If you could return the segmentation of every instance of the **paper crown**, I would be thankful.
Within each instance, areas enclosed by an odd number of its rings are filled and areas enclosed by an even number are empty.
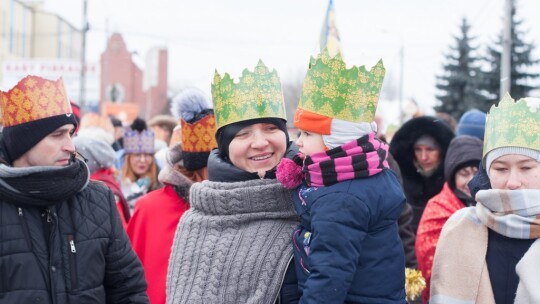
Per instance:
[[[19,81],[17,85],[7,92],[0,91],[0,107],[2,110],[3,122],[5,127],[9,127],[41,119],[59,115],[72,113],[71,105],[65,90],[62,77],[55,81],[48,80],[37,76],[29,75]]]
[[[143,153],[152,154],[155,152],[154,145],[154,138],[155,136],[153,131],[149,130],[145,130],[141,132],[128,128],[124,133],[123,141],[124,143],[124,147],[125,153]]]
[[[208,114],[201,119],[193,123],[189,123],[182,119],[181,121],[182,143],[182,148],[184,152],[210,152],[212,149],[217,147],[217,143],[215,138],[216,128],[216,123],[214,114]]]
[[[497,148],[504,147],[520,147],[540,150],[540,99],[534,98],[522,98],[516,102],[507,92],[497,106],[493,105],[490,110],[486,118],[486,122],[484,139],[483,158],[491,151]]]
[[[216,70],[211,88],[217,127],[218,129],[222,127],[236,122],[259,118],[280,118],[286,120],[284,101],[280,80],[276,71],[271,72],[260,59],[253,72],[245,68],[238,82],[236,84],[227,72],[222,78]]]
[[[322,134],[330,134],[330,123],[332,119],[336,119],[353,122],[372,122],[374,118],[379,96],[385,73],[385,69],[381,60],[368,72],[364,66],[348,68],[339,53],[334,57],[330,56],[326,48],[315,58],[311,57],[309,69],[304,80],[302,93],[297,110],[294,123],[299,128],[304,130],[317,129],[312,131]]]

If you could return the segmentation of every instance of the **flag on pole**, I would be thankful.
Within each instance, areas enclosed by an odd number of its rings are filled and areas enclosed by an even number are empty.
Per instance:
[[[340,40],[339,33],[336,26],[335,17],[335,13],[333,4],[333,0],[329,0],[328,6],[325,19],[321,30],[320,43],[320,51],[324,50],[325,47],[328,48],[329,54],[334,57],[339,51],[343,55],[341,51]]]

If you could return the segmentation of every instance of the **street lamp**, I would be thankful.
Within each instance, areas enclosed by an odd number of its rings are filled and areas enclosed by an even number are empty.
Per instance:
[[[89,28],[87,17],[87,0],[83,0],[83,13],[81,33],[81,59],[80,82],[80,86],[79,103],[81,110],[81,116],[85,110],[85,93],[86,63],[86,33],[88,32]]]

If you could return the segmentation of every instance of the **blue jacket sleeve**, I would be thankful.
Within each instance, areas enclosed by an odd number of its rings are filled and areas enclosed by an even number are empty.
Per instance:
[[[310,245],[310,253],[308,260],[311,272],[306,282],[300,304],[317,303],[343,303],[354,277],[362,250],[362,241],[366,236],[370,219],[370,214],[368,206],[354,195],[342,192],[336,192],[324,195],[313,202],[311,209],[311,227],[312,237]]]

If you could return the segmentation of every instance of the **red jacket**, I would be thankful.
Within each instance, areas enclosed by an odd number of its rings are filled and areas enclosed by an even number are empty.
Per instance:
[[[127,224],[130,219],[129,209],[127,203],[127,202],[122,193],[121,188],[117,180],[115,179],[113,170],[110,168],[105,169],[101,169],[97,171],[91,175],[91,179],[103,182],[111,189],[115,197],[117,210],[118,210],[124,229],[127,229]]]
[[[166,280],[169,257],[171,252],[172,244],[179,220],[185,211],[189,209],[189,204],[178,196],[174,189],[169,185],[165,185],[165,187],[151,192],[140,198],[135,207],[134,212],[128,224],[127,233],[132,242],[132,247],[142,262],[148,286],[147,293],[151,304],[164,304],[166,301]]]
[[[415,246],[418,263],[418,267],[426,280],[426,287],[422,295],[423,303],[427,303],[429,299],[429,289],[434,255],[437,243],[444,225],[451,215],[465,206],[456,196],[447,183],[445,183],[440,193],[430,199],[427,204],[420,221],[417,233]]]

